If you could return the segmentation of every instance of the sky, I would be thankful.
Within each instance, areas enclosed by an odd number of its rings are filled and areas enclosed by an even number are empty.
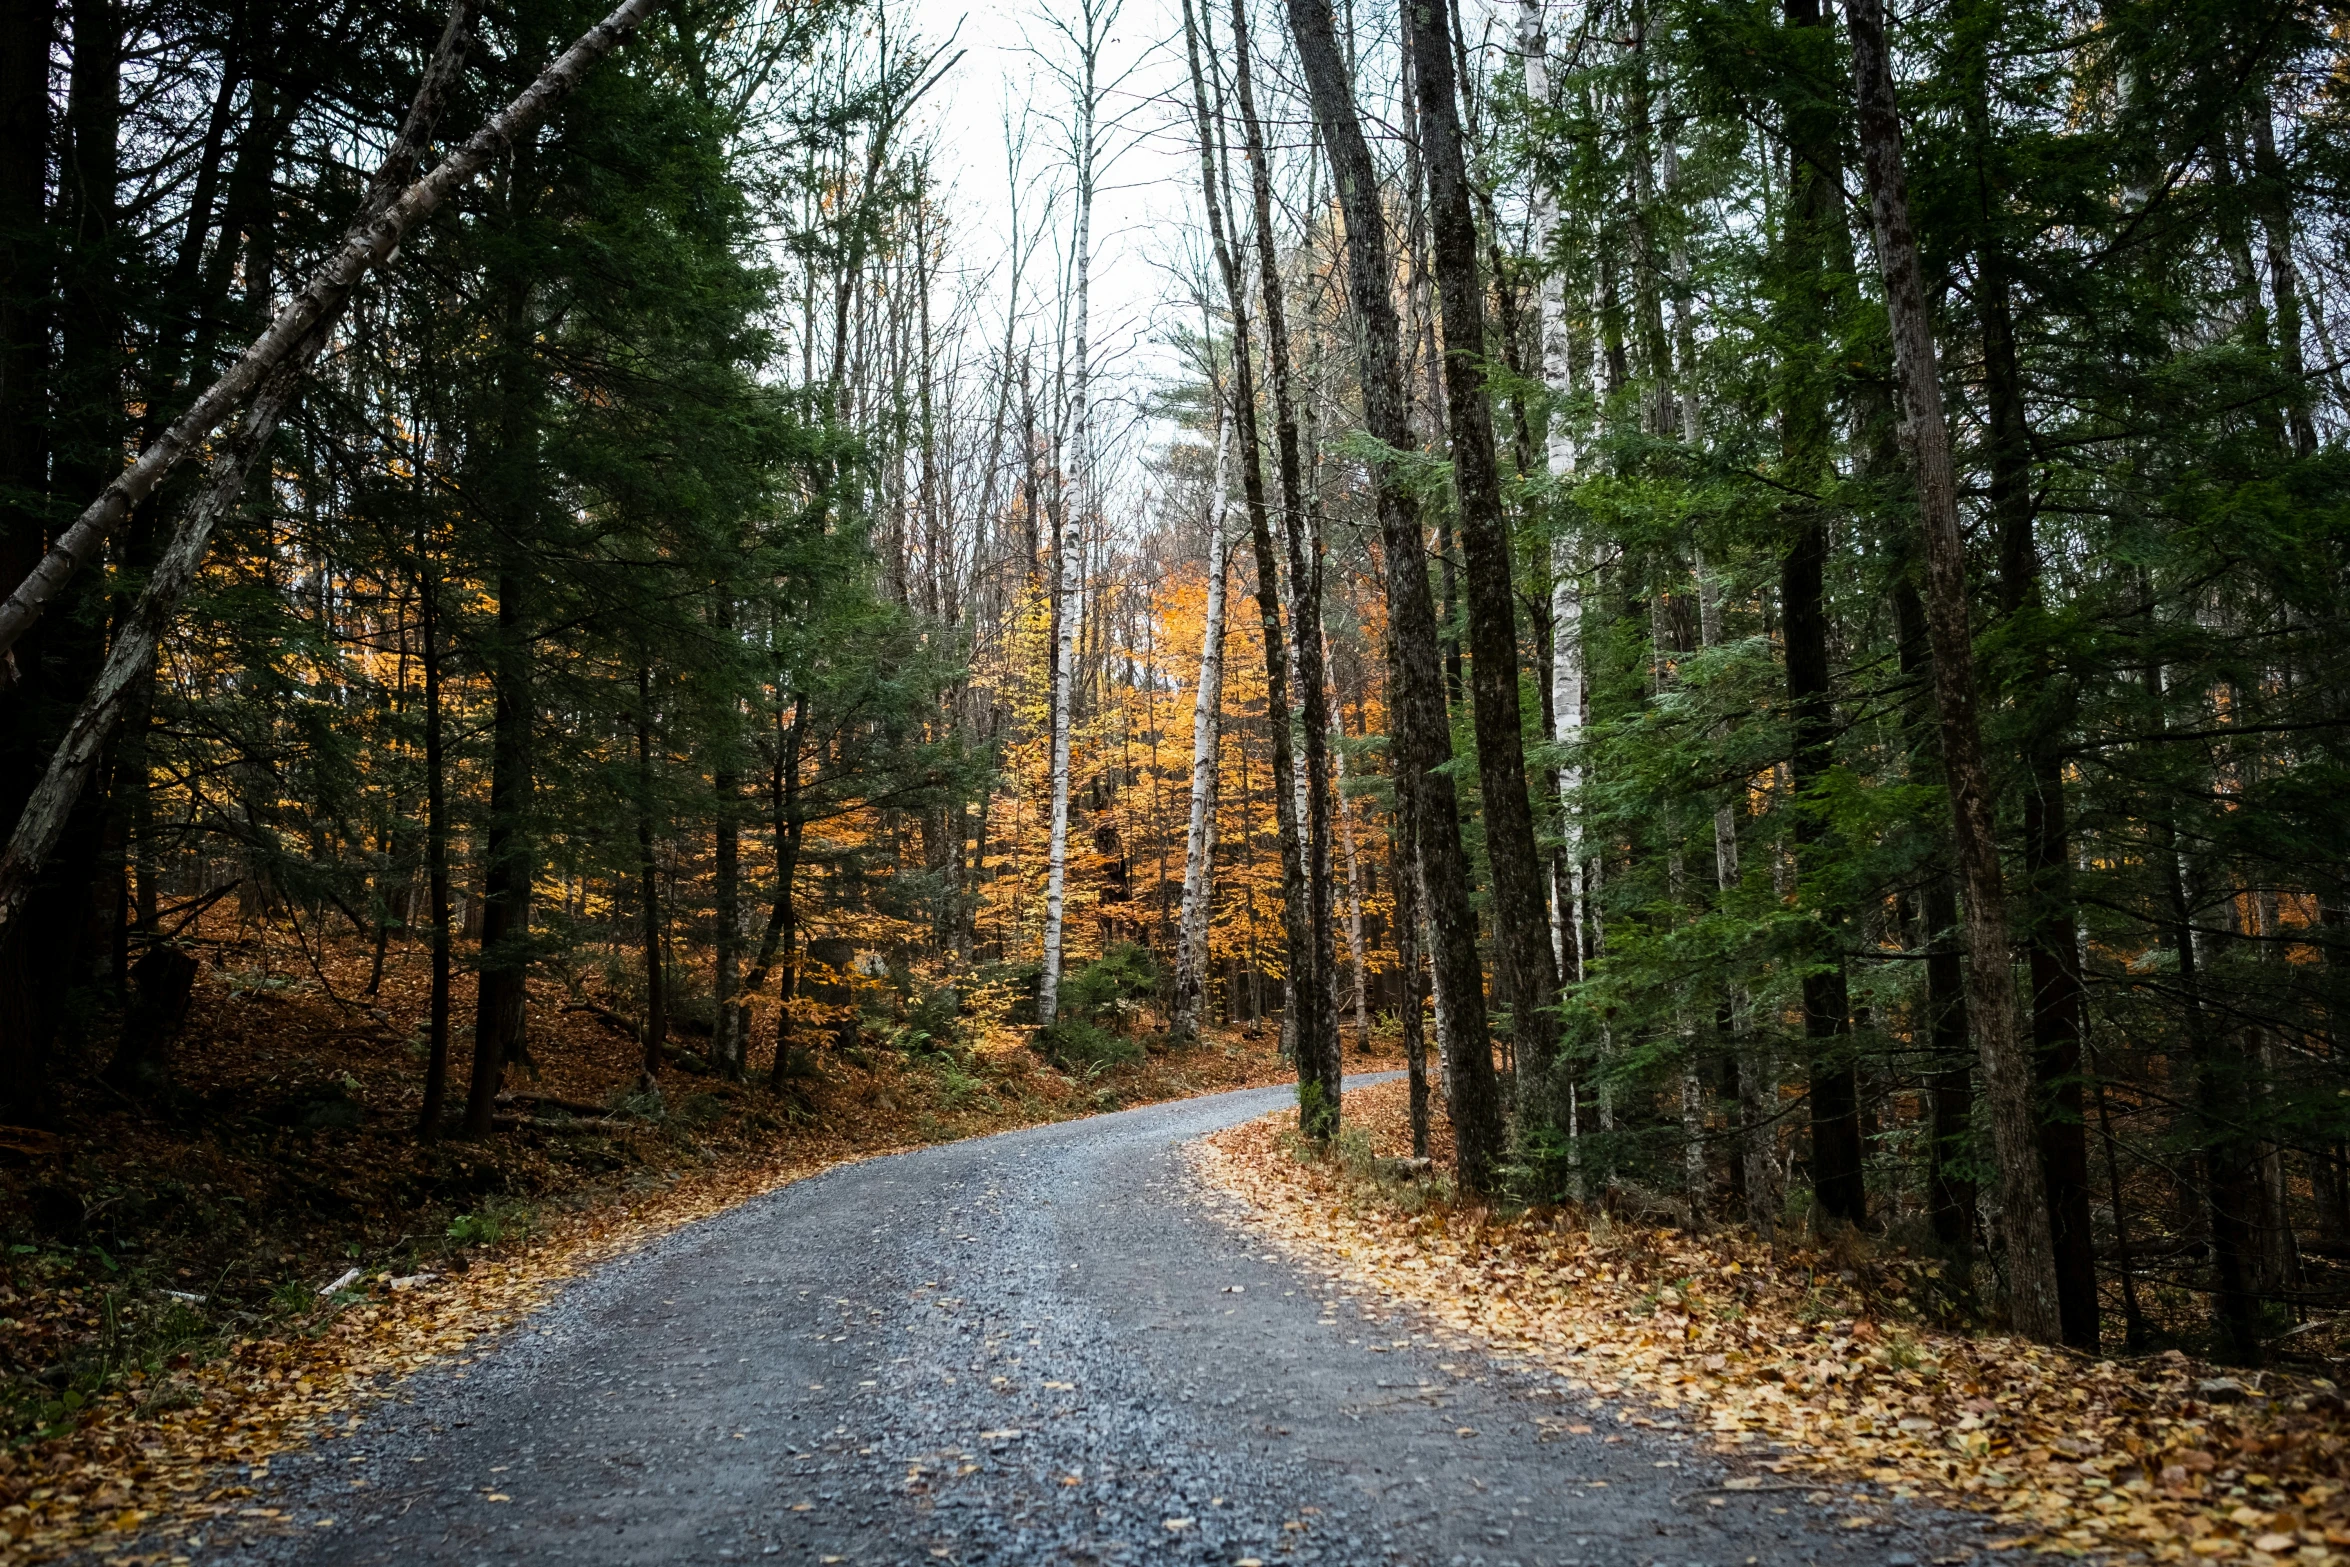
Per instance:
[[[1194,293],[1208,272],[1197,149],[1179,0],[1097,0],[1117,7],[1100,75],[1109,88],[1094,229],[1091,314],[1097,427],[1118,444],[1105,455],[1105,478],[1139,502],[1142,459],[1180,435],[1173,423],[1147,413],[1153,399],[1194,374],[1179,341],[1201,323]],[[1045,218],[1045,193],[1060,190],[1062,203],[1049,213],[1051,250],[1037,251],[1022,284],[1023,309],[1052,308],[1070,226],[1068,120],[1073,97],[1053,66],[1074,60],[1074,50],[1049,21],[1054,14],[1074,22],[1081,0],[904,0],[900,16],[934,47],[951,39],[962,55],[921,106],[959,235],[954,251],[979,296],[976,311],[999,341],[1014,207],[1006,156],[1006,125],[1026,115],[1029,141],[1020,181],[1029,231]],[[1281,0],[1248,0],[1259,58],[1258,94],[1277,166],[1301,179],[1308,130],[1301,105],[1281,89],[1284,21]],[[1462,0],[1471,39],[1489,44],[1514,38],[1515,0]],[[1362,27],[1364,45],[1393,18],[1363,0],[1338,0],[1343,23]],[[1373,139],[1389,134],[1376,90],[1364,106]],[[1217,45],[1228,49],[1228,0],[1212,0]],[[1053,323],[1037,319],[1038,337],[1050,343]]]
[[[1124,0],[1105,52],[1102,76],[1114,89],[1104,105],[1106,166],[1098,178],[1091,285],[1096,398],[1103,420],[1130,425],[1153,394],[1185,373],[1175,335],[1198,317],[1187,304],[1186,272],[1202,262],[1196,152],[1187,118],[1177,119],[1189,89],[1180,47],[1180,14],[1171,0]],[[1052,74],[1051,61],[1073,59],[1073,51],[1045,20],[1048,4],[1074,18],[1077,0],[913,0],[909,17],[928,40],[953,38],[964,55],[924,106],[960,235],[958,260],[986,278],[986,315],[1000,333],[1013,200],[1006,155],[1006,122],[1027,113],[1029,144],[1022,173],[1025,223],[1032,232],[1043,215],[1043,194],[1058,187],[1062,203],[1051,212],[1053,250],[1037,252],[1023,282],[1024,309],[1051,308],[1070,227],[1068,133],[1069,89]],[[1162,421],[1150,421],[1142,433],[1145,447],[1173,435]],[[1050,322],[1039,320],[1040,336],[1051,338]]]

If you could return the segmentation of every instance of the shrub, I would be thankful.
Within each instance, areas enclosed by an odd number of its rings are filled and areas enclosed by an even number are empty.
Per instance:
[[[1143,1054],[1143,1046],[1126,1032],[1143,1001],[1157,993],[1159,983],[1158,964],[1149,950],[1135,943],[1120,943],[1102,957],[1064,976],[1059,989],[1056,1020],[1036,1034],[1036,1046],[1046,1059],[1062,1069],[1094,1073],[1112,1065],[1133,1061]]]
[[[983,1078],[964,1070],[953,1056],[941,1055],[933,1059],[931,1069],[937,1081],[940,1107],[950,1111],[957,1110],[975,1102],[992,1101],[992,1096]]]
[[[1144,1051],[1140,1043],[1092,1023],[1073,1012],[1065,1012],[1036,1034],[1036,1047],[1050,1063],[1066,1071],[1090,1073],[1140,1058]]]
[[[1158,961],[1148,948],[1129,942],[1118,944],[1100,958],[1063,978],[1059,993],[1059,1011],[1063,1014],[1073,1013],[1094,1023],[1113,1026],[1112,1017],[1121,1022],[1160,989]]]
[[[461,1246],[493,1246],[510,1237],[527,1233],[531,1227],[533,1215],[530,1206],[526,1203],[493,1201],[484,1205],[478,1212],[458,1215],[451,1220],[445,1231],[447,1238]]]
[[[903,1024],[892,1034],[890,1042],[896,1048],[911,1054],[930,1052],[950,1052],[962,1044],[959,1020],[961,1012],[960,996],[952,986],[943,986],[932,991],[906,1008]]]

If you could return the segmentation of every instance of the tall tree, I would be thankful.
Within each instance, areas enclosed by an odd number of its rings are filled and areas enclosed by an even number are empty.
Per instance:
[[[1225,531],[1230,478],[1232,422],[1221,387],[1212,387],[1215,435],[1208,481],[1205,536],[1208,585],[1194,698],[1189,802],[1171,1015],[1172,1032],[1179,1040],[1197,1037],[1208,965],[1209,920],[1221,776],[1221,720],[1227,586],[1229,563]]]
[[[1101,52],[1118,7],[1095,0],[1080,0],[1078,25],[1066,30],[1076,52],[1071,155],[1075,185],[1075,212],[1070,271],[1074,294],[1069,369],[1069,492],[1062,504],[1055,555],[1051,836],[1048,861],[1043,961],[1037,1011],[1041,1023],[1055,1020],[1063,954],[1072,726],[1077,641],[1083,605],[1085,538],[1095,504],[1090,349],[1091,226],[1096,187]]]
[[[1912,224],[1891,61],[1880,0],[1847,0],[1861,152],[1890,325],[1906,438],[1914,468],[1926,566],[1926,616],[1958,867],[1965,903],[1968,1021],[1978,1046],[2009,1241],[2010,1311],[2022,1333],[2053,1341],[2062,1331],[2046,1182],[2041,1170],[2030,1066],[2017,1038],[2014,982],[2008,954],[2007,903],[1978,716],[1965,561],[1949,432],[1942,400],[1938,352],[1925,300],[1916,233]]]
[[[1428,187],[1432,244],[1444,329],[1446,406],[1469,611],[1470,678],[1479,778],[1491,878],[1498,980],[1510,1006],[1523,1112],[1536,1126],[1549,1126],[1559,1119],[1551,1080],[1557,1041],[1557,972],[1549,941],[1542,857],[1536,845],[1525,763],[1513,570],[1484,362],[1488,351],[1474,206],[1460,126],[1454,59],[1454,25],[1449,0],[1417,0],[1407,7],[1421,150]]]
[[[1452,759],[1434,604],[1427,579],[1420,509],[1392,458],[1373,466],[1386,602],[1391,761],[1402,819],[1408,823],[1432,941],[1441,1040],[1460,1182],[1470,1191],[1488,1190],[1500,1173],[1503,1132],[1456,795],[1446,766]],[[1390,291],[1392,278],[1377,176],[1328,0],[1287,0],[1289,21],[1344,220],[1348,294],[1357,322],[1358,378],[1367,433],[1396,455],[1408,449],[1400,326]]]
[[[1284,282],[1273,219],[1272,172],[1251,82],[1251,43],[1244,0],[1232,0],[1234,94],[1243,125],[1254,208],[1258,281],[1276,432],[1276,452],[1290,593],[1290,646],[1295,653],[1304,764],[1299,777],[1304,831],[1305,962],[1292,981],[1299,1012],[1295,1032],[1301,1080],[1334,1105],[1341,1089],[1333,927],[1333,818],[1336,810],[1330,741],[1331,717],[1323,647],[1323,556],[1305,496]]]
[[[1254,559],[1260,634],[1266,671],[1266,716],[1272,792],[1281,871],[1285,972],[1293,1005],[1290,1023],[1298,1040],[1301,1124],[1312,1137],[1327,1138],[1338,1128],[1337,1097],[1322,1085],[1323,1051],[1305,1045],[1307,1037],[1320,1040],[1324,1018],[1317,999],[1326,993],[1326,970],[1317,972],[1307,912],[1306,851],[1301,843],[1289,697],[1288,638],[1281,615],[1280,578],[1263,475],[1248,283],[1227,223],[1227,203],[1218,163],[1220,114],[1211,114],[1200,58],[1199,28],[1186,4],[1186,37],[1211,247],[1224,288],[1233,337],[1234,448]]]

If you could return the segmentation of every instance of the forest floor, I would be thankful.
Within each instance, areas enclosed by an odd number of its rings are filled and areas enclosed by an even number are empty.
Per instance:
[[[638,1046],[556,986],[533,994],[532,1067],[511,1072],[498,1132],[487,1141],[416,1141],[425,969],[396,955],[376,996],[362,998],[370,956],[361,949],[276,953],[229,938],[210,943],[188,1022],[173,1048],[171,1093],[133,1100],[101,1083],[102,1048],[62,1064],[57,1125],[0,1135],[0,1514],[0,1564],[36,1560],[78,1548],[102,1554],[173,1516],[217,1515],[251,1496],[223,1466],[255,1464],[330,1430],[419,1368],[447,1362],[545,1302],[581,1271],[683,1225],[828,1168],[896,1150],[1288,1078],[1273,1028],[1211,1030],[1200,1045],[1081,1075],[1054,1070],[1001,1025],[954,1049],[826,1045],[782,1093],[668,1068],[657,1103],[637,1095]]]
[[[1881,1485],[1891,1498],[1995,1513],[2004,1529],[1994,1546],[2129,1560],[2350,1563],[2350,1409],[2328,1379],[2211,1369],[2176,1351],[2119,1361],[1935,1326],[1919,1303],[1935,1293],[1937,1264],[1862,1242],[1771,1251],[1743,1229],[1700,1234],[1554,1210],[1504,1212],[1452,1202],[1442,1169],[1416,1176],[1394,1163],[1411,1151],[1405,1085],[1392,1081],[1347,1094],[1344,1115],[1352,1131],[1329,1156],[1304,1157],[1288,1117],[1267,1117],[1215,1135],[1196,1149],[1204,1177],[1244,1201],[1251,1218],[1295,1259],[1528,1366],[1546,1368],[1592,1399],[1669,1413],[1708,1433],[1715,1452],[1745,1472],[1728,1489],[1800,1492],[1817,1504],[1856,1480]],[[1585,1416],[1557,1415],[1551,1435],[1589,1434],[1599,1402]],[[1873,1510],[1860,1503],[1846,1523],[1866,1528]],[[1450,1146],[1440,1120],[1431,1152]]]

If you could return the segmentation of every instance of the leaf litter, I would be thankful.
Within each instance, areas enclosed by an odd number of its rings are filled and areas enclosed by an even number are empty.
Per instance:
[[[121,1561],[172,1561],[170,1542],[199,1527],[267,1533],[330,1522],[250,1505],[273,1456],[304,1444],[348,1438],[415,1371],[441,1363],[464,1367],[585,1271],[678,1228],[850,1160],[1136,1104],[1286,1080],[1269,1031],[1214,1031],[1200,1046],[1082,1077],[1049,1070],[1010,1028],[978,1029],[973,1047],[947,1062],[874,1045],[821,1051],[783,1095],[665,1069],[658,1103],[633,1102],[637,1046],[549,993],[538,1001],[532,1071],[487,1142],[415,1143],[416,1061],[400,1045],[421,1014],[423,993],[396,964],[379,999],[364,1009],[343,1001],[363,985],[365,950],[325,954],[319,980],[257,985],[208,969],[175,1057],[172,1095],[138,1104],[84,1076],[62,1083],[59,1131],[17,1139],[0,1171],[0,1210],[25,1216],[0,1271],[0,1567],[81,1551]]]
[[[1794,1247],[1776,1257],[1745,1230],[1699,1234],[1550,1209],[1508,1213],[1451,1202],[1440,1179],[1391,1175],[1409,1144],[1406,1086],[1396,1081],[1347,1093],[1346,1124],[1368,1135],[1327,1156],[1304,1156],[1287,1112],[1232,1128],[1192,1146],[1204,1182],[1240,1201],[1241,1219],[1305,1264],[1423,1314],[1452,1344],[1551,1375],[1594,1416],[1608,1403],[1625,1423],[1686,1425],[1739,1469],[1725,1490],[1804,1490],[1811,1500],[1867,1509],[1867,1501],[1826,1496],[1827,1487],[1871,1481],[1900,1498],[1994,1513],[2002,1527],[1991,1548],[2154,1562],[2350,1563],[2350,1409],[2330,1382],[2275,1373],[2223,1375],[2174,1351],[2125,1363],[1993,1334],[1970,1335],[1932,1327],[1916,1304],[1939,1265],[1900,1254],[1865,1257]],[[1564,1414],[1538,1420],[1545,1437],[1593,1429]],[[1880,1521],[1864,1510],[1846,1521],[1856,1528]]]

